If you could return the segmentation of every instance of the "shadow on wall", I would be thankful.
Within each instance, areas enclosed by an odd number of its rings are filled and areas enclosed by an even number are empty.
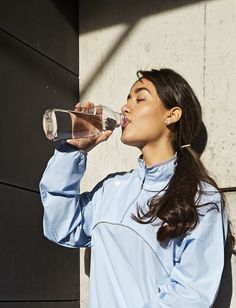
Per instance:
[[[100,0],[94,0],[92,4],[86,0],[79,0],[79,33],[80,35],[103,28],[110,27],[119,24],[126,24],[127,26],[123,33],[117,39],[113,46],[107,46],[109,51],[104,59],[100,61],[99,66],[97,67],[81,89],[80,93],[80,97],[84,96],[88,90],[95,82],[106,66],[122,46],[126,39],[134,29],[139,19],[148,16],[179,8],[184,6],[191,5],[205,1],[203,0],[179,0],[175,1],[171,0],[161,1],[151,0],[153,1],[137,0],[122,0],[118,1]]]
[[[139,19],[143,17],[179,8],[180,7],[195,4],[199,2],[203,2],[203,0],[178,0],[174,1],[172,0],[158,1],[154,0],[150,1],[142,0],[121,0],[117,1],[103,0],[94,0],[91,5],[91,1],[83,0],[79,0],[79,14],[80,18],[79,23],[79,30],[80,34],[119,24],[133,24]]]
[[[201,156],[204,151],[206,147],[207,141],[207,131],[205,126],[203,122],[202,121],[198,134],[196,136],[192,145],[192,147],[199,156]]]
[[[79,0],[73,0],[72,4],[69,6],[70,10],[68,10],[68,2],[63,0],[51,0],[51,2],[63,16],[66,21],[67,19],[68,24],[72,25],[71,26],[78,35],[78,24],[75,19],[76,14],[74,14],[74,12],[78,11],[78,4]]]

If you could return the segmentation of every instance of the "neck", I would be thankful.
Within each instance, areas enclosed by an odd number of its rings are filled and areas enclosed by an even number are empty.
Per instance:
[[[166,161],[172,157],[175,153],[175,152],[171,143],[169,142],[167,143],[158,145],[156,144],[150,144],[146,145],[141,149],[142,153],[142,157],[145,163],[145,165],[146,167],[151,166],[157,164],[164,163],[162,162]]]

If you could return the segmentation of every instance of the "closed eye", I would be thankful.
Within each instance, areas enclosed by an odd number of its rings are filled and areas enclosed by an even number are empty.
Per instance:
[[[139,102],[145,101],[145,99],[143,98],[137,98],[136,101]]]

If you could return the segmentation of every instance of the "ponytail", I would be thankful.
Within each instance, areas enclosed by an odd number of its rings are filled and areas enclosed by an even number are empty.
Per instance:
[[[190,146],[177,149],[177,164],[175,172],[167,187],[166,187],[148,201],[149,210],[145,213],[139,208],[137,212],[137,216],[133,218],[140,223],[152,223],[159,219],[162,221],[161,225],[157,232],[157,240],[161,242],[178,237],[184,236],[196,227],[199,221],[198,208],[207,204],[198,204],[198,200],[196,200],[196,196],[201,196],[204,192],[201,186],[201,182],[209,183],[218,189],[217,185],[211,177],[207,173],[199,157]],[[216,204],[212,205],[217,208]]]

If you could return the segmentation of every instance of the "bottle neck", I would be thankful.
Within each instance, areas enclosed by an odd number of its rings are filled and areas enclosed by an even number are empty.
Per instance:
[[[124,115],[123,114],[118,112],[114,112],[116,117],[117,122],[117,126],[115,127],[117,127],[121,126],[124,120]]]

